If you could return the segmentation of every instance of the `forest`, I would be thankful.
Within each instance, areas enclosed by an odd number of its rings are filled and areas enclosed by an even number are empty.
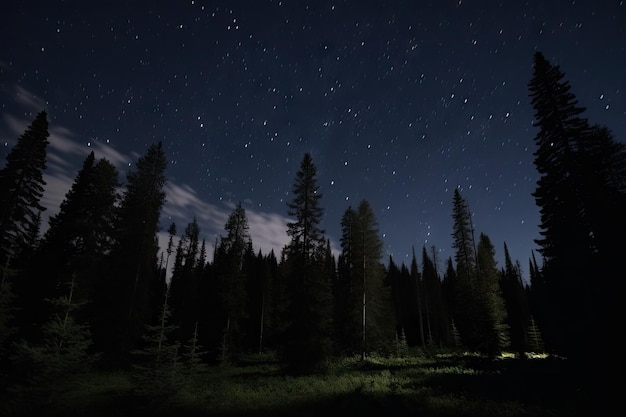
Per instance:
[[[298,379],[328,371],[334,361],[352,357],[358,364],[382,358],[436,357],[471,353],[488,363],[509,354],[526,364],[535,355],[566,361],[569,371],[581,376],[590,397],[603,402],[616,391],[612,382],[624,368],[624,297],[626,276],[624,264],[626,220],[626,146],[614,138],[609,128],[587,120],[562,71],[538,52],[534,56],[534,74],[528,85],[530,103],[535,111],[534,161],[539,177],[533,196],[540,211],[539,252],[526,260],[531,282],[522,280],[520,261],[511,259],[504,243],[504,266],[496,266],[494,245],[486,234],[474,231],[468,201],[455,189],[451,217],[454,256],[440,261],[434,248],[417,248],[409,265],[383,258],[383,247],[373,209],[365,199],[341,215],[341,253],[335,258],[319,224],[324,213],[322,196],[318,191],[315,162],[308,153],[303,156],[292,186],[293,200],[287,204],[289,244],[279,253],[254,252],[245,209],[237,203],[217,240],[210,260],[195,218],[185,225],[167,224],[169,239],[165,252],[160,250],[157,237],[165,195],[167,161],[161,142],[152,144],[123,181],[113,163],[90,152],[45,233],[40,233],[48,128],[47,111],[40,111],[9,153],[0,174],[0,400],[5,414],[45,409],[62,397],[58,390],[95,373],[127,372],[135,396],[148,398],[167,397],[184,388],[192,376],[244,365],[251,355],[272,359],[281,374]]]

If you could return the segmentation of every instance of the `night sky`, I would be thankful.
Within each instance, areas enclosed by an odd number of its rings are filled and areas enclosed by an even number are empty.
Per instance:
[[[47,216],[54,214],[89,151],[108,159],[120,169],[120,180],[152,143],[162,141],[169,162],[166,204],[160,226],[164,234],[172,221],[180,233],[195,216],[209,248],[221,234],[228,216],[239,201],[245,207],[255,248],[278,255],[289,239],[286,233],[287,209],[295,177],[305,152],[312,153],[325,212],[322,225],[335,250],[339,252],[340,220],[346,209],[368,199],[375,213],[384,247],[384,263],[391,254],[395,262],[409,264],[414,247],[420,262],[422,246],[437,248],[441,268],[452,253],[452,200],[455,187],[468,200],[477,233],[484,232],[491,238],[501,267],[504,241],[514,261],[519,260],[526,277],[534,239],[539,237],[539,214],[532,194],[538,177],[533,162],[535,128],[528,90],[535,51],[541,51],[552,64],[559,65],[590,122],[608,126],[620,142],[626,140],[626,6],[622,0],[582,1],[261,1],[4,1],[0,13],[0,140],[2,161],[38,111],[47,110],[51,131],[44,203],[48,208],[41,229],[47,229]]]

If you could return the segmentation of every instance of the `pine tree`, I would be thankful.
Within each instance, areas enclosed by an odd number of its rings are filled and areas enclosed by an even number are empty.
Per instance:
[[[139,395],[147,398],[153,402],[164,402],[177,394],[184,385],[184,378],[180,342],[173,340],[173,334],[178,327],[170,323],[171,311],[168,303],[169,293],[169,288],[165,290],[165,295],[160,313],[155,324],[146,324],[142,337],[143,342],[140,349],[133,350],[134,359],[132,365],[132,379],[134,383],[135,392]]]
[[[452,313],[456,320],[456,325],[465,345],[469,348],[474,349],[482,342],[479,329],[480,318],[481,314],[477,297],[479,289],[477,281],[478,272],[476,258],[476,248],[474,238],[474,232],[469,209],[467,202],[461,195],[457,187],[454,192],[453,203],[453,247],[455,251],[456,268],[453,298],[454,309]]]
[[[247,299],[246,288],[246,277],[249,272],[254,256],[252,250],[252,245],[247,216],[245,210],[239,202],[229,216],[225,225],[226,236],[222,237],[216,250],[215,265],[220,297],[220,306],[219,316],[222,321],[223,331],[221,339],[220,355],[219,359],[221,363],[226,363],[241,353],[243,340],[243,326],[248,314],[246,303]]]
[[[371,353],[389,354],[396,332],[393,320],[392,305],[390,288],[386,285],[384,269],[381,263],[383,245],[378,232],[378,224],[368,200],[361,200],[356,213],[356,225],[353,236],[354,264],[353,285],[361,296],[362,322],[362,338],[360,350],[362,360]]]
[[[436,247],[431,247],[432,256],[429,255],[426,247],[423,247],[422,254],[423,298],[424,312],[427,327],[427,341],[431,344],[440,346],[445,342],[447,333],[448,322],[447,317],[447,313],[442,292],[442,285],[437,268]]]
[[[500,288],[499,275],[495,258],[495,249],[489,238],[484,232],[479,235],[479,242],[477,248],[477,260],[478,274],[476,298],[476,302],[481,322],[479,327],[480,337],[479,350],[491,355],[499,354],[510,345],[510,338],[505,305]]]
[[[199,298],[200,278],[201,271],[198,268],[198,259],[200,254],[199,247],[199,241],[200,229],[195,218],[186,226],[185,230],[179,240],[175,255],[174,264],[170,284],[170,304],[172,311],[172,320],[178,327],[176,337],[182,340],[194,331],[195,323],[198,319],[199,315],[199,304],[202,300]]]
[[[145,324],[149,323],[161,303],[162,288],[158,265],[158,253],[159,249],[157,235],[162,207],[165,202],[165,170],[167,165],[161,142],[150,146],[144,155],[137,160],[136,169],[128,172],[126,185],[119,208],[115,231],[115,241],[108,260],[109,269],[99,284],[96,301],[97,309],[101,314],[94,326],[95,339],[104,352],[106,361],[112,366],[124,366],[128,364],[128,354],[141,339]]]
[[[75,386],[88,371],[93,362],[98,358],[98,354],[91,352],[90,348],[92,343],[91,334],[89,327],[76,321],[76,313],[86,302],[76,302],[74,296],[76,289],[76,282],[72,279],[68,284],[67,293],[55,299],[48,300],[54,307],[53,314],[48,322],[41,327],[42,336],[39,344],[33,344],[22,340],[15,348],[13,371],[17,373],[10,378],[17,383],[12,388],[16,398],[11,399],[20,407],[41,407],[46,408],[57,400],[58,395],[65,391],[71,391]]]
[[[74,294],[77,300],[92,299],[95,291],[95,280],[102,267],[102,263],[111,248],[113,237],[112,225],[115,221],[115,206],[117,202],[118,173],[115,167],[104,158],[97,162],[92,151],[86,158],[73,183],[62,202],[58,213],[50,217],[48,229],[44,235],[35,253],[37,261],[26,268],[28,272],[24,278],[26,289],[22,297],[23,321],[37,323],[41,323],[51,313],[42,307],[43,299],[56,297],[59,284],[75,276],[78,292]],[[89,312],[85,309],[81,313],[86,314]]]
[[[507,323],[509,327],[511,336],[511,346],[514,351],[522,355],[527,344],[527,334],[526,330],[528,326],[529,314],[529,309],[527,295],[522,280],[521,268],[518,263],[514,264],[510,257],[507,245],[504,242],[504,249],[505,265],[501,272],[500,285],[507,312]]]
[[[623,145],[615,142],[607,129],[592,126],[582,115],[585,110],[578,102],[560,68],[549,63],[541,52],[534,54],[534,73],[529,85],[531,103],[535,111],[535,124],[539,129],[535,137],[536,146],[534,163],[540,176],[533,195],[540,210],[541,239],[537,240],[543,260],[541,275],[545,284],[545,300],[542,321],[548,348],[582,360],[592,351],[598,351],[597,340],[601,339],[616,326],[623,327],[610,318],[624,315],[615,314],[615,307],[624,305],[616,294],[622,294],[626,290],[623,277],[619,272],[622,268],[619,258],[625,249],[621,235],[626,226],[626,219],[623,214],[626,209],[626,153]],[[622,331],[610,345],[616,348],[616,355],[625,345],[626,332]],[[592,329],[595,337],[581,333],[581,329]]]
[[[319,226],[324,211],[320,205],[322,195],[317,184],[317,173],[310,154],[306,153],[300,165],[293,187],[293,200],[288,203],[288,213],[295,220],[288,223],[287,235],[292,239],[285,249],[283,266],[286,283],[285,292],[287,304],[283,318],[285,330],[282,336],[282,347],[281,352],[288,369],[296,373],[311,371],[324,366],[332,350],[332,313],[331,284],[324,268],[324,232]]]
[[[49,138],[47,115],[46,111],[41,111],[19,139],[7,156],[5,165],[0,171],[0,264],[6,272],[10,263],[18,257],[22,251],[32,245],[31,239],[32,231],[38,228],[39,214],[46,209],[40,203],[46,183],[43,179],[43,172],[46,168],[46,150]]]
[[[345,355],[352,355],[360,352],[362,335],[361,331],[362,311],[362,292],[358,291],[357,279],[355,272],[354,234],[356,230],[356,212],[349,206],[344,213],[341,220],[341,235],[340,242],[342,250],[338,262],[338,276],[333,289],[334,311],[335,346],[339,353]]]

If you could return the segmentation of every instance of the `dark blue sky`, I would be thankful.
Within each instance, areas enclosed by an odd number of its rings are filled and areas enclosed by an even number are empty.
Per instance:
[[[120,168],[121,179],[150,144],[162,140],[168,160],[168,197],[161,228],[175,221],[180,232],[195,216],[208,245],[212,245],[237,201],[241,201],[247,211],[255,248],[278,253],[286,242],[287,202],[304,152],[310,152],[316,165],[325,216],[322,226],[338,250],[340,220],[345,210],[366,198],[374,208],[385,250],[397,263],[408,263],[414,247],[420,259],[422,246],[438,248],[441,265],[452,254],[452,194],[457,186],[469,203],[477,233],[489,234],[501,261],[504,241],[525,272],[539,231],[539,215],[532,195],[537,177],[533,161],[535,128],[528,92],[534,51],[541,51],[550,62],[560,66],[590,121],[608,126],[618,140],[626,141],[626,6],[623,1],[307,1],[50,1],[4,3],[0,20],[0,135],[3,158],[39,110],[48,110],[51,131],[45,202],[53,215],[88,151],[111,160]]]

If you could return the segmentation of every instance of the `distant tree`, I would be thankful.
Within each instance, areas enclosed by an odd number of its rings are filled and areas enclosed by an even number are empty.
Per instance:
[[[39,213],[46,209],[40,203],[46,183],[43,179],[43,172],[46,168],[46,150],[49,138],[47,115],[46,111],[41,111],[21,136],[7,156],[5,165],[0,171],[0,265],[3,271],[8,271],[9,266],[24,250],[32,245],[32,231],[38,229]]]
[[[216,249],[214,265],[219,294],[219,318],[222,323],[222,332],[220,354],[220,362],[224,363],[241,354],[244,335],[243,330],[244,323],[248,316],[246,287],[247,275],[250,271],[254,256],[246,211],[239,202],[229,216],[225,225],[226,236],[222,236]]]
[[[283,272],[286,281],[284,327],[281,352],[287,368],[293,373],[301,373],[324,367],[332,351],[332,313],[331,284],[325,270],[324,232],[319,226],[323,213],[320,201],[322,195],[319,191],[316,169],[310,154],[306,152],[300,165],[293,187],[293,200],[288,203],[288,215],[293,216],[294,221],[288,223],[287,233],[291,240],[284,250]]]
[[[519,264],[512,261],[506,243],[504,243],[504,254],[505,264],[500,273],[500,285],[507,312],[507,323],[510,330],[511,348],[522,356],[527,345],[527,332],[529,317],[530,316],[527,295],[522,279],[521,268]]]
[[[424,245],[422,252],[422,271],[423,281],[422,288],[423,300],[421,303],[423,306],[427,331],[427,341],[432,345],[437,346],[441,346],[447,341],[448,325],[447,311],[442,291],[442,284],[437,267],[436,247],[431,247],[431,256]]]
[[[172,322],[179,326],[175,336],[180,340],[184,340],[193,332],[199,317],[199,305],[201,301],[199,292],[202,269],[197,266],[200,253],[199,239],[200,229],[195,217],[186,227],[179,240],[175,255],[170,285],[170,305],[172,312]]]
[[[338,274],[333,286],[334,318],[335,347],[340,355],[352,355],[360,352],[362,335],[361,331],[362,313],[362,292],[358,291],[355,273],[354,235],[356,227],[356,212],[349,206],[344,213],[341,220],[341,236],[340,240],[341,250],[338,261]]]

